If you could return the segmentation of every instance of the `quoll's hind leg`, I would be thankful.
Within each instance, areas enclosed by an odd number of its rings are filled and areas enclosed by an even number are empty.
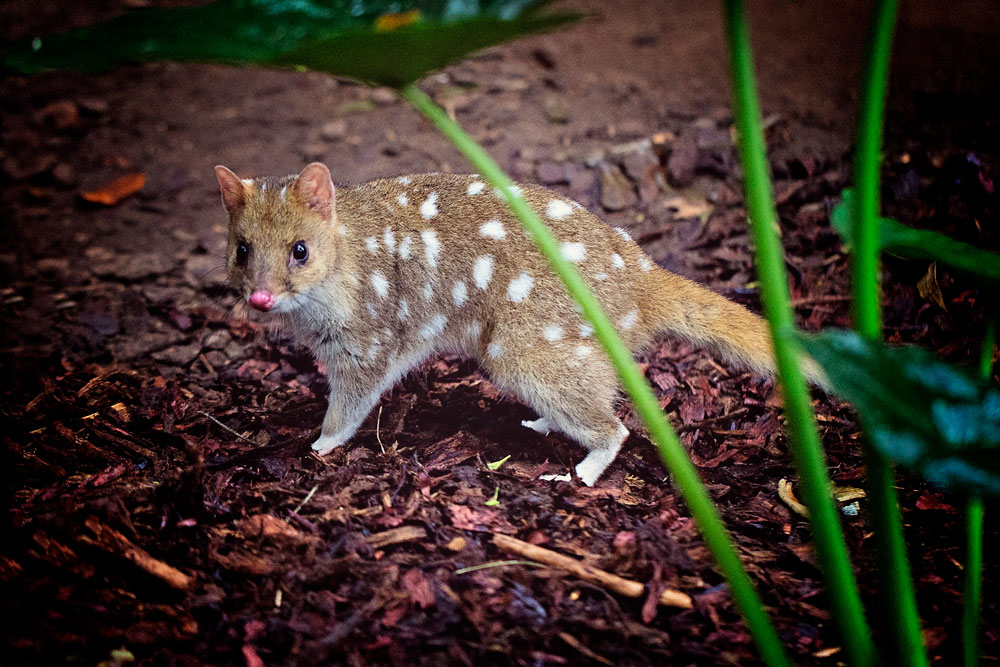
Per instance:
[[[592,486],[614,459],[629,432],[615,414],[618,386],[610,365],[595,348],[583,361],[572,348],[562,355],[562,348],[551,348],[539,355],[540,344],[535,343],[536,347],[524,347],[506,354],[484,360],[485,368],[499,385],[517,394],[540,414],[540,419],[522,423],[527,427],[542,433],[558,430],[571,437],[590,451],[576,467],[577,474],[586,485]],[[569,475],[545,476],[545,478],[569,481]]]

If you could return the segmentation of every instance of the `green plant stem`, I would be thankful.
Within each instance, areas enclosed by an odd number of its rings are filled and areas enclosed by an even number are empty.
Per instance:
[[[979,626],[981,603],[981,580],[983,549],[982,538],[984,519],[984,506],[981,497],[968,498],[966,509],[966,556],[964,568],[964,586],[962,624],[963,648],[963,664],[967,667],[977,667],[980,657],[979,642]]]
[[[881,337],[881,301],[879,283],[879,257],[880,253],[879,220],[880,157],[891,44],[898,6],[897,0],[879,0],[874,11],[861,96],[854,161],[855,194],[854,198],[852,271],[853,311],[855,326],[860,334],[874,340]],[[893,466],[865,440],[863,450],[867,474],[871,521],[876,545],[885,615],[891,623],[889,634],[893,643],[893,655],[901,665],[928,665],[922,639],[918,612],[907,556],[901,516],[896,493]]]
[[[733,88],[734,112],[749,221],[756,248],[756,266],[761,285],[762,304],[771,329],[777,369],[782,391],[792,453],[800,475],[803,498],[810,511],[816,549],[828,589],[828,599],[851,665],[871,665],[877,661],[877,654],[866,619],[831,492],[831,485],[811,406],[808,388],[800,367],[801,349],[793,339],[794,321],[779,235],[777,214],[773,198],[757,96],[746,15],[741,0],[725,0],[724,5],[725,25]]]
[[[981,497],[971,497],[967,500],[966,513],[966,555],[962,622],[964,667],[976,667],[980,662],[979,631],[981,607],[981,584],[983,553],[982,539],[984,519],[984,505]],[[981,376],[989,381],[992,373],[993,357],[996,340],[997,318],[991,314],[988,321],[986,333],[981,350],[979,369]]]
[[[860,104],[854,160],[855,195],[853,199],[855,208],[851,263],[853,290],[853,315],[856,327],[861,334],[873,338],[880,337],[882,328],[879,280],[881,243],[878,220],[882,134],[892,36],[898,4],[896,0],[879,0],[873,16]]]
[[[651,388],[600,306],[574,267],[561,257],[557,242],[537,215],[522,198],[512,193],[510,180],[483,149],[454,121],[424,93],[412,84],[401,90],[401,94],[448,138],[490,184],[501,191],[513,211],[533,237],[540,250],[595,329],[595,334],[609,356],[673,479],[696,521],[704,539],[731,588],[733,596],[763,659],[769,665],[790,665],[788,658],[751,581],[742,566],[719,515],[687,454],[662,412]]]

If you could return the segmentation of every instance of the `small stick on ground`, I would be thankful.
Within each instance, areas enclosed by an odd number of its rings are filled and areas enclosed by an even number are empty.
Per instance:
[[[259,444],[240,434],[207,412],[198,410],[198,412],[237,438],[255,445]]]
[[[698,429],[710,424],[731,419],[748,412],[748,408],[742,407],[725,414],[678,426],[676,429],[679,433]]]
[[[510,553],[551,566],[561,568],[586,581],[597,584],[621,595],[640,599],[646,592],[642,583],[624,578],[593,567],[568,556],[501,534],[494,534],[492,542],[501,549]],[[691,597],[684,593],[673,589],[665,589],[660,596],[659,604],[687,609],[692,607]]]

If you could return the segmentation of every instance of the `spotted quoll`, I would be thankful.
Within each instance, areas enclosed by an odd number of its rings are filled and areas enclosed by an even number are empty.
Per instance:
[[[615,457],[629,432],[614,412],[619,390],[616,374],[593,335],[593,331],[501,197],[478,176],[433,173],[378,180],[355,186],[334,186],[327,166],[312,162],[296,177],[242,179],[225,167],[216,167],[223,203],[230,216],[227,262],[229,279],[255,309],[284,314],[295,336],[307,344],[329,373],[330,403],[313,449],[321,455],[347,443],[383,393],[411,369],[436,352],[460,352],[476,359],[499,386],[515,393],[536,410],[540,418],[523,424],[539,432],[562,431],[590,451],[575,470],[584,484],[593,485]],[[768,331],[761,319],[734,303],[686,279],[655,266],[623,229],[609,227],[577,203],[540,186],[523,185],[514,190],[541,215],[560,243],[562,256],[577,267],[630,349],[638,352],[658,333],[671,332],[696,343],[712,347],[728,359],[767,374],[773,367]],[[811,379],[821,381],[819,369],[809,364]]]

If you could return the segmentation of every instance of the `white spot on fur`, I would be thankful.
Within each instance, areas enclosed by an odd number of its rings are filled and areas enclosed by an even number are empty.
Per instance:
[[[339,225],[337,231],[338,235],[342,236],[346,236],[347,232],[347,228],[343,225]]]
[[[364,241],[369,252],[373,254],[377,254],[379,247],[378,240],[373,236],[365,237]]]
[[[521,302],[529,295],[533,288],[534,284],[534,278],[527,272],[522,272],[519,276],[511,281],[508,286],[507,292],[507,296],[509,300],[515,303]]]
[[[403,185],[409,185],[412,181],[412,179],[408,176],[402,176],[397,178],[397,182],[398,182]]]
[[[433,296],[433,287],[431,282],[427,282],[423,289],[423,296],[426,301],[430,301]]]
[[[546,326],[543,330],[543,335],[546,340],[550,342],[555,342],[559,340],[563,337],[563,330],[561,326],[554,324]]]
[[[559,220],[572,214],[573,208],[563,200],[555,199],[549,202],[546,209],[546,214],[550,219]]]
[[[387,227],[384,232],[383,238],[383,242],[389,254],[393,254],[396,249],[396,241],[394,233],[392,229]]]
[[[280,197],[283,202],[287,201],[286,200],[286,194],[288,185],[286,184],[287,185],[283,186],[280,192]]]
[[[652,265],[648,258],[644,256],[640,256],[638,263],[641,271],[648,272],[652,269]]]
[[[494,269],[494,261],[492,255],[485,255],[477,258],[474,263],[473,270],[473,276],[475,284],[480,290],[486,290],[492,278]]]
[[[420,329],[420,336],[425,339],[430,339],[442,333],[446,325],[448,320],[446,316],[442,314],[437,314],[426,324]]]
[[[372,342],[369,348],[367,357],[371,360],[373,360],[377,357],[380,347],[381,343],[377,337],[373,337]]]
[[[482,237],[496,240],[500,240],[506,238],[506,232],[502,224],[499,220],[493,219],[483,224],[480,228],[479,232]]]
[[[509,189],[511,193],[514,198],[520,198],[523,192],[523,188],[519,186],[515,185],[511,185]],[[494,188],[495,195],[502,200],[506,200],[506,197],[502,191],[498,188]]]
[[[616,253],[611,256],[612,263],[615,268],[619,269],[623,269],[625,266],[625,262],[623,258],[618,254]]]
[[[582,359],[588,356],[592,353],[592,347],[585,345],[579,345],[574,349],[574,354],[578,359]]]
[[[393,336],[393,332],[389,329],[384,327],[382,331],[384,338],[385,336],[386,340],[391,340]]]
[[[503,350],[502,344],[496,341],[492,341],[487,347],[487,352],[488,356],[492,358],[496,358],[502,354]]]
[[[436,192],[432,192],[420,206],[420,214],[426,219],[430,219],[434,217],[438,214],[438,210],[437,203],[438,195]]]
[[[401,242],[398,250],[400,258],[407,260],[410,258],[411,254],[412,240],[410,236],[406,235]]]
[[[410,313],[408,303],[406,299],[401,299],[399,303],[399,307],[397,315],[400,321],[406,321],[409,317]]]
[[[593,327],[588,323],[584,323],[580,325],[579,334],[581,338],[586,338],[590,336],[594,331]]]
[[[437,237],[436,232],[431,229],[421,231],[421,238],[425,246],[425,255],[428,265],[433,268],[437,266],[437,259],[441,250],[441,244]]]
[[[461,307],[466,302],[468,293],[466,285],[464,281],[457,281],[452,288],[452,298],[455,306]]]
[[[628,241],[632,241],[632,237],[630,235],[628,231],[621,227],[615,227],[614,229],[624,240]]]
[[[370,281],[373,287],[380,298],[384,299],[387,297],[389,289],[389,282],[381,271],[375,270],[371,275]]]
[[[409,205],[409,201],[408,196],[404,193],[402,193],[397,196],[397,202],[401,207],[405,207]]]
[[[369,315],[374,320],[377,316],[377,312],[373,304],[367,302],[365,305]]]
[[[468,187],[467,191],[467,195],[472,196],[480,194],[484,190],[485,184],[480,181],[473,181]]]
[[[603,272],[598,273],[594,275],[595,280],[600,281],[604,281],[608,279],[608,275],[607,274]]]
[[[578,263],[584,261],[586,258],[586,249],[583,243],[575,242],[566,242],[561,245],[560,249],[562,257],[566,260],[573,263]]]
[[[474,340],[478,340],[481,335],[482,331],[482,327],[481,323],[477,320],[473,320],[466,328],[466,334],[467,338]]]
[[[638,323],[639,312],[638,308],[634,308],[619,319],[619,324],[622,329],[626,330],[630,330]]]

